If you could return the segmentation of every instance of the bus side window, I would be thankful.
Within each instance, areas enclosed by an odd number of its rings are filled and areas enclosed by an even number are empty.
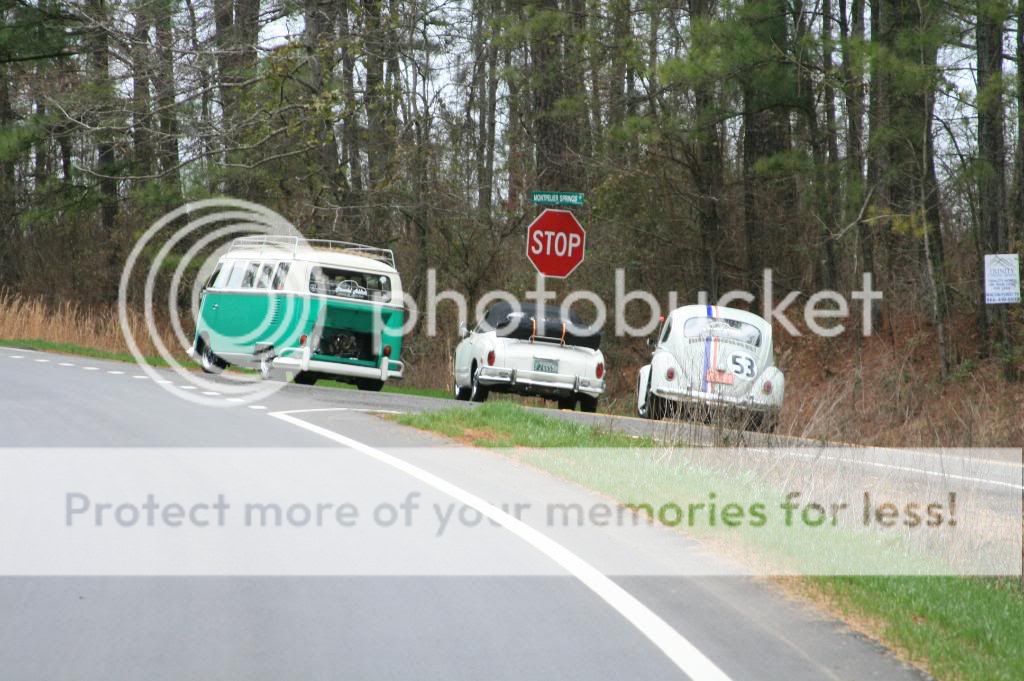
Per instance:
[[[207,288],[223,288],[228,278],[231,268],[232,263],[219,263],[216,268],[213,274],[210,278],[207,284]]]
[[[264,263],[260,272],[256,288],[265,289],[270,285],[271,278],[274,268],[274,263]]]
[[[241,283],[241,288],[252,288],[255,283],[260,264],[257,262],[249,263],[249,264],[245,271],[245,273]]]
[[[246,263],[237,261],[232,263],[230,269],[230,275],[226,282],[225,288],[234,289],[239,287],[246,270]]]
[[[289,268],[289,262],[283,262],[278,265],[277,270],[273,278],[273,282],[272,286],[274,290],[283,290],[285,285]]]

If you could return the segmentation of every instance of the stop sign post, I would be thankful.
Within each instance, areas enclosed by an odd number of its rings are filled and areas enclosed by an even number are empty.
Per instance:
[[[527,256],[540,274],[555,278],[566,278],[581,264],[584,258],[586,239],[586,232],[571,211],[557,209],[546,209],[528,226],[527,239]]]

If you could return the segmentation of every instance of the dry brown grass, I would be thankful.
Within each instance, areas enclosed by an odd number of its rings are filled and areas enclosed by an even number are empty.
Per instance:
[[[1024,441],[1024,391],[1021,384],[1004,380],[1000,361],[994,358],[974,359],[977,340],[971,337],[969,320],[964,320],[964,331],[958,335],[960,360],[942,381],[933,339],[928,329],[906,322],[891,333],[866,339],[851,337],[831,341],[808,336],[782,341],[781,364],[786,374],[786,403],[783,413],[783,431],[794,435],[867,445],[900,446],[1020,447]]]
[[[48,304],[39,298],[29,298],[13,293],[0,291],[0,338],[11,340],[36,340],[54,343],[69,344],[111,352],[124,353],[129,351],[120,326],[116,307],[86,307],[74,302]],[[147,330],[141,314],[132,311],[128,314],[130,327],[143,355],[154,356],[158,354]],[[158,322],[158,328],[164,343],[178,355],[178,344],[174,340],[168,324]]]

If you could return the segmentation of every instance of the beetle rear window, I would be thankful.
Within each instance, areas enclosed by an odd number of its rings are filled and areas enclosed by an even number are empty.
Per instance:
[[[316,266],[311,269],[309,284],[309,289],[312,293],[385,303],[391,301],[391,281],[388,275]]]
[[[761,343],[761,332],[757,327],[751,324],[737,320],[705,317],[692,317],[685,322],[683,332],[686,337],[712,337],[733,339],[759,347]]]

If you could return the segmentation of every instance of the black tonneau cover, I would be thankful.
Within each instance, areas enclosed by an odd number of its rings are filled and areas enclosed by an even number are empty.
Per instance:
[[[545,306],[541,316],[539,306],[532,303],[521,303],[516,310],[509,302],[498,302],[488,309],[485,315],[484,324],[487,328],[496,330],[500,336],[524,340],[532,339],[544,342],[563,342],[568,345],[599,349],[602,334],[598,331],[591,331],[571,309],[567,316],[562,317],[560,307],[556,304]]]

